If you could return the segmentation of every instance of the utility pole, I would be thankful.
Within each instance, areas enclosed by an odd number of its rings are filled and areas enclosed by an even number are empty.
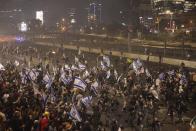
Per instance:
[[[182,43],[182,54],[184,59],[185,57],[185,39],[184,41],[185,37],[184,39],[185,35],[183,32]]]
[[[167,44],[167,40],[165,40],[164,43],[164,58],[166,55],[166,50]]]
[[[131,52],[130,41],[130,32],[128,30],[128,52]]]

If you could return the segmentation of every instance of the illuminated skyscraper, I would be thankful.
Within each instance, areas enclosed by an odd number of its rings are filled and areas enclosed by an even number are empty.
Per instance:
[[[87,15],[88,25],[97,25],[102,23],[102,4],[95,1],[91,1],[89,4],[89,7],[87,8],[88,14]]]
[[[192,0],[186,0],[184,4],[184,12],[196,12],[196,1]]]
[[[183,13],[184,9],[184,4],[185,0],[152,0],[153,9],[155,13],[159,15],[166,14],[167,14],[167,11],[169,11],[175,14],[179,14]]]
[[[67,13],[67,20],[68,24],[72,25],[75,24],[76,24],[77,20],[77,18],[76,20],[77,16],[76,9],[74,8],[68,8]]]
[[[44,12],[42,11],[36,11],[36,19],[40,20],[42,23],[43,25],[44,23]]]

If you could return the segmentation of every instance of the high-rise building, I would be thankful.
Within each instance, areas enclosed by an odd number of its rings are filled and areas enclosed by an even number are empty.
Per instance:
[[[16,31],[18,30],[18,26],[17,25],[23,21],[27,20],[26,19],[24,15],[24,11],[21,9],[14,9],[12,10],[0,10],[0,27],[1,31],[8,31],[8,30],[12,31]]]
[[[67,23],[70,25],[76,24],[77,20],[77,16],[76,9],[74,8],[68,8],[67,13],[67,18],[66,16],[67,20]]]
[[[88,25],[97,25],[102,23],[102,4],[95,1],[91,1],[89,4],[89,7],[87,9],[88,13],[87,11],[88,14],[87,15]]]
[[[189,12],[196,12],[196,1],[194,0],[186,0],[184,4],[184,10],[185,14],[187,12],[191,13]]]
[[[156,13],[158,15],[167,14],[167,11],[169,11],[175,14],[179,14],[183,13],[184,9],[184,4],[185,0],[152,0],[152,4],[154,13]]]
[[[44,12],[42,11],[36,11],[36,19],[40,20],[42,23],[43,25],[44,23]]]
[[[24,32],[26,32],[28,29],[27,23],[23,21],[23,23],[22,21],[19,25],[19,31]]]

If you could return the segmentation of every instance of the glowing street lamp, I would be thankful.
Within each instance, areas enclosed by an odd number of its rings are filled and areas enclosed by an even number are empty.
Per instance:
[[[172,22],[173,16],[173,12],[169,11],[171,10],[166,10],[165,13],[166,15],[170,15],[170,29],[172,29]]]

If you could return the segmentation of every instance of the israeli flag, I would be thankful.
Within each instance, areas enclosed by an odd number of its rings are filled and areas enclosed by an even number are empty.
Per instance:
[[[92,96],[87,96],[89,97],[82,98],[81,102],[87,107],[89,107],[91,104],[92,100]]]
[[[65,64],[64,69],[66,70],[70,70],[71,68],[70,69],[69,65]]]
[[[83,64],[79,63],[78,66],[80,70],[85,70],[86,68],[87,67]]]
[[[108,56],[103,56],[103,62],[106,63],[107,67],[110,67],[110,60]]]
[[[97,81],[96,81],[92,83],[91,88],[93,92],[97,95],[98,93],[98,87],[99,85]]]
[[[185,85],[189,82],[188,81],[185,75],[182,75],[180,79],[180,83],[181,85]]]
[[[29,79],[28,76],[29,78],[28,73],[28,71],[26,70],[25,72],[21,72],[20,75],[22,84],[27,84],[27,80]]]
[[[146,76],[151,77],[151,75],[148,69],[145,70]]]
[[[28,74],[31,80],[34,81],[36,80],[38,75],[39,75],[38,71],[37,73],[35,69],[31,69],[33,70],[30,70]]]
[[[90,75],[88,71],[89,70],[85,70],[85,72],[83,74],[83,78],[85,78],[89,76]]]
[[[168,75],[172,76],[176,75],[175,74],[174,70],[166,72],[168,73]]]
[[[70,112],[70,116],[74,119],[80,122],[82,121],[82,119],[79,114],[75,106],[73,105]]]
[[[110,69],[109,71],[108,69],[106,78],[109,79],[111,75]]]
[[[74,61],[75,59],[75,63],[76,65],[79,61],[79,58],[75,56]]]
[[[72,79],[71,77],[65,77],[65,75],[61,75],[60,80],[61,81],[66,85],[71,84],[69,83],[73,80]]]
[[[143,65],[140,59],[138,57],[137,61],[136,61],[139,68],[143,66]]]
[[[72,65],[71,68],[71,70],[78,70],[78,68],[74,65]]]
[[[136,61],[133,61],[132,67],[133,65],[133,69],[136,73],[138,70],[139,66]]]
[[[53,69],[54,77],[57,73],[57,68],[53,66]]]
[[[52,80],[50,80],[46,85],[47,90],[48,89],[51,88],[52,84]]]
[[[159,73],[159,78],[161,81],[165,79],[165,75],[166,74],[162,73],[160,75]]]
[[[133,69],[137,75],[138,74],[144,73],[144,68],[141,66],[143,66],[140,60],[141,59],[137,59],[137,61],[133,61],[132,65],[133,67]]]
[[[153,96],[157,99],[159,99],[159,95],[156,90],[153,89],[151,92]]]
[[[117,81],[118,78],[118,75],[117,70],[114,70],[114,75]]]
[[[103,61],[101,61],[100,65],[102,70],[105,70],[106,68],[106,67]]]
[[[43,77],[43,82],[45,83],[49,83],[51,78],[50,79],[50,75],[48,73],[44,75],[46,76]]]
[[[14,64],[17,68],[19,66],[19,62],[16,60],[15,60]]]
[[[78,53],[78,55],[81,55],[81,50],[79,48]]]
[[[5,71],[5,67],[0,63],[0,71]]]
[[[117,81],[117,83],[119,83],[123,75],[122,73],[118,78]]]
[[[77,88],[81,89],[81,90],[85,91],[85,90],[87,86],[86,82],[81,79],[77,77],[75,77],[74,82],[74,87]]]
[[[21,82],[22,84],[26,84],[27,82],[26,77],[27,76],[23,73],[20,74],[21,80]]]
[[[53,81],[51,77],[48,73],[44,76],[43,81],[46,85],[46,87],[48,90],[51,86],[52,84],[52,80]]]

